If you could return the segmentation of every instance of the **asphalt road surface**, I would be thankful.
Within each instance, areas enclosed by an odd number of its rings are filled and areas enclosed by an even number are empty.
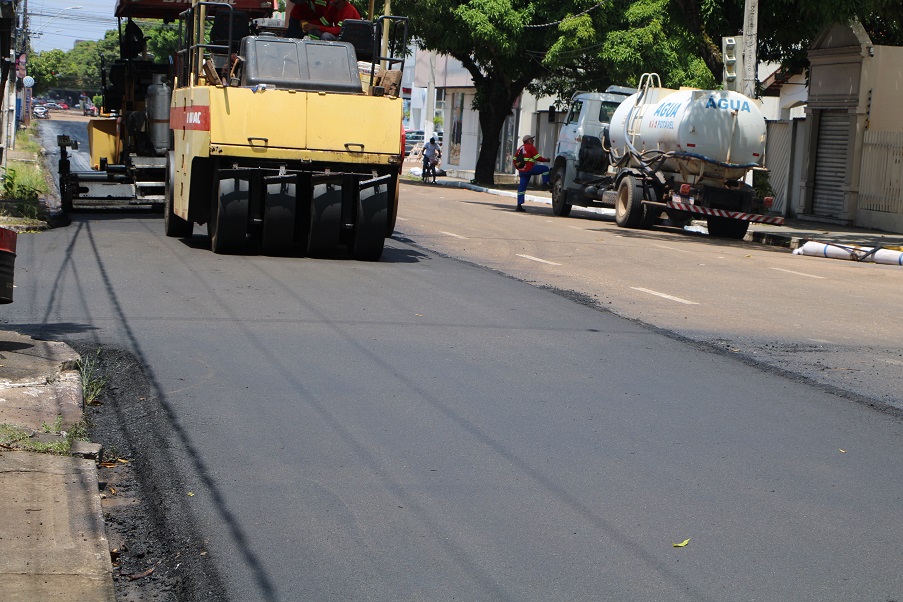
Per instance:
[[[901,420],[691,341],[683,341],[565,294],[418,247],[409,221],[401,223],[411,241],[390,240],[381,263],[213,255],[204,236],[183,240],[164,238],[159,215],[123,213],[76,215],[72,226],[18,238],[15,303],[3,308],[3,328],[124,348],[143,361],[154,387],[153,416],[136,415],[129,420],[166,423],[159,435],[196,530],[185,542],[185,554],[205,553],[230,600],[891,600],[903,597],[900,455]],[[403,187],[403,202],[416,193],[413,186]]]
[[[793,255],[785,248],[721,239],[674,228],[658,227],[651,230],[618,229],[611,217],[574,209],[571,218],[554,218],[550,206],[529,202],[527,214],[513,213],[514,199],[450,188],[414,184],[408,189],[399,234],[425,248],[494,269],[532,283],[578,293],[602,308],[779,371],[804,378],[862,402],[900,413],[903,408],[903,323],[899,318],[899,291],[903,283],[903,271],[898,267]]]

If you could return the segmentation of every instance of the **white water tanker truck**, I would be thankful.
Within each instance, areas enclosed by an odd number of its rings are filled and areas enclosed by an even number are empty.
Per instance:
[[[554,215],[567,216],[573,206],[615,206],[617,225],[629,228],[647,228],[658,222],[665,213],[673,224],[685,224],[694,219],[706,219],[710,235],[738,239],[744,237],[751,222],[783,224],[783,217],[763,215],[771,199],[760,199],[744,179],[752,169],[762,168],[764,160],[766,125],[755,101],[733,91],[677,90],[662,88],[657,74],[643,74],[637,92],[624,99],[611,114],[611,102],[586,93],[576,95],[565,125],[560,132],[552,174]],[[601,123],[599,117],[608,106],[609,124]]]

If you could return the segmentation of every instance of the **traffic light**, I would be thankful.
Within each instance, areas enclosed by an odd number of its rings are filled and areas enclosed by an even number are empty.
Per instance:
[[[723,66],[723,86],[725,90],[741,91],[742,83],[743,62],[742,58],[743,42],[743,36],[722,37]]]

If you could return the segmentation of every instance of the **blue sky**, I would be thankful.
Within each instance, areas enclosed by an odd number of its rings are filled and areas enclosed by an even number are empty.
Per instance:
[[[71,50],[77,40],[95,40],[102,39],[106,30],[117,28],[117,20],[114,16],[115,0],[28,0],[29,25],[32,46],[35,51],[44,51],[52,49]],[[81,8],[69,8],[76,6]]]

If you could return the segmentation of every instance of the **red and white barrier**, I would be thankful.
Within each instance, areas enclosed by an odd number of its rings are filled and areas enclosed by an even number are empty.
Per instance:
[[[684,203],[674,201],[670,201],[666,204],[672,208],[692,213],[711,216],[722,217],[757,223],[762,223],[776,225],[784,225],[784,218],[779,216],[768,216],[756,214],[752,214],[715,209]]]

